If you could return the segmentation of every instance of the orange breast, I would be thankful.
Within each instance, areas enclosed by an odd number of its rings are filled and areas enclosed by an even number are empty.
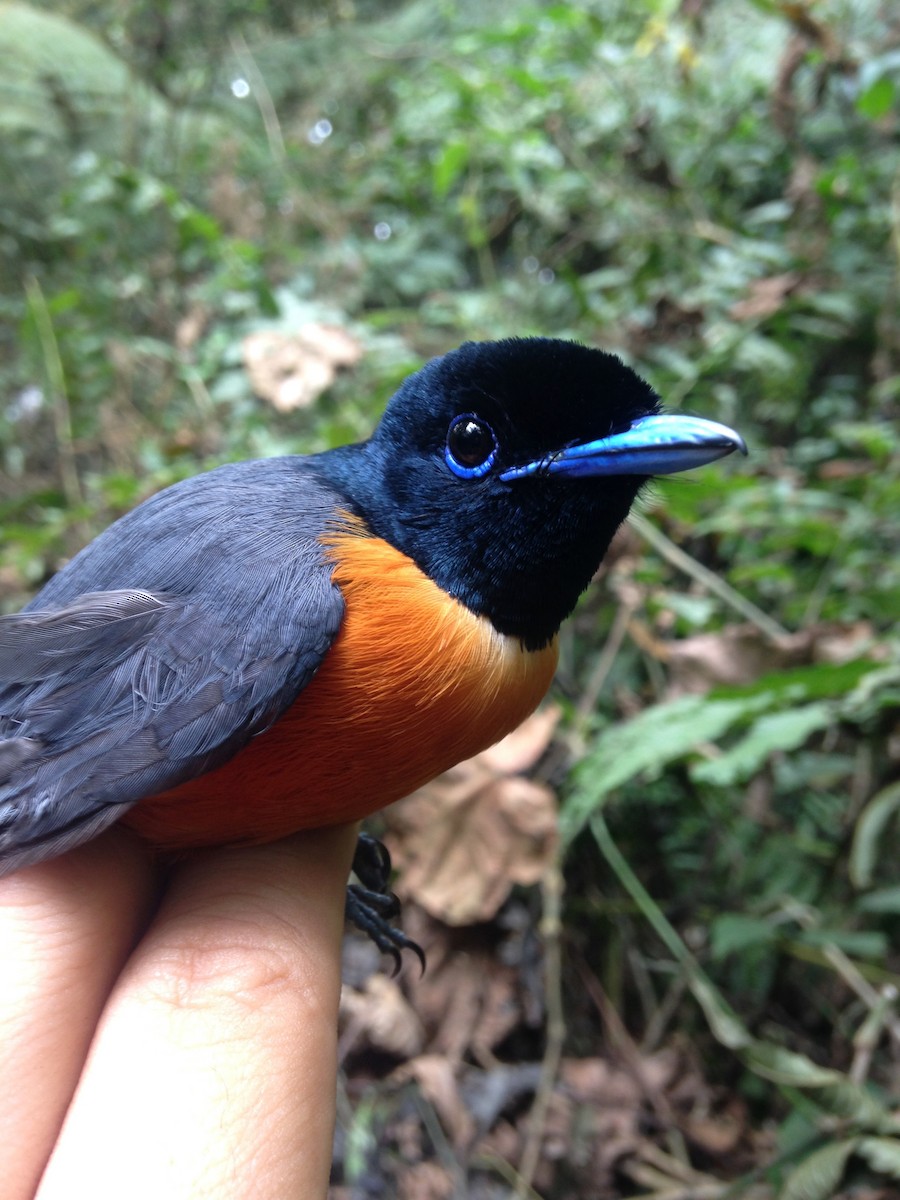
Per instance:
[[[462,759],[471,756],[509,732],[535,708],[549,686],[558,660],[556,643],[531,653],[441,591],[405,556],[380,539],[365,535],[362,524],[350,522],[326,543],[346,605],[345,620],[317,675],[291,708],[271,729],[259,736],[223,767],[137,805],[125,820],[155,844],[168,848],[275,839],[300,829],[343,823],[360,818],[407,794]]]

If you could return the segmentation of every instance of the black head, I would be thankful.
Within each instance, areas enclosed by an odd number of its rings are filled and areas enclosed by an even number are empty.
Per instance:
[[[472,610],[489,618],[496,628],[535,649],[551,639],[594,574],[616,530],[649,476],[708,461],[737,447],[740,441],[731,431],[704,421],[686,438],[684,427],[692,418],[658,417],[660,402],[653,390],[614,355],[569,342],[547,339],[518,339],[468,344],[431,362],[400,386],[370,442],[320,456],[326,475],[341,487],[375,532],[409,555],[432,580]],[[711,450],[716,430],[718,450]]]

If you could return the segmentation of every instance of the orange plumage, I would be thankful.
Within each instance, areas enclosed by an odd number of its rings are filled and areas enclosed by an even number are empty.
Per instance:
[[[324,539],[346,607],[344,622],[319,671],[285,715],[220,768],[142,802],[128,813],[124,821],[161,848],[176,849],[221,843],[271,840],[301,829],[358,820],[420,786],[440,772],[486,747],[517,726],[537,705],[549,687],[557,662],[557,642],[531,653],[518,640],[500,635],[486,618],[477,616],[434,584],[410,559],[383,540],[368,535],[363,522],[348,520]]]

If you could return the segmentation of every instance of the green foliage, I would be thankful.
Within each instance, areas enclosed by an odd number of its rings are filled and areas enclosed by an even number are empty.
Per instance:
[[[637,777],[652,778],[671,763],[686,759],[690,779],[723,787],[741,783],[764,767],[772,755],[804,745],[812,733],[832,727],[840,720],[868,719],[873,702],[893,703],[897,672],[880,670],[876,663],[860,659],[842,666],[824,665],[764,676],[747,686],[713,690],[702,696],[688,696],[649,707],[624,724],[615,723],[599,734],[573,774],[574,785],[563,816],[563,836],[570,841],[609,794]],[[721,744],[726,734],[736,729],[742,733],[732,746],[710,758],[697,752],[713,743]],[[882,683],[874,694],[862,684],[871,674]],[[829,703],[817,697],[838,697]]]
[[[849,863],[850,876],[855,886],[861,889],[870,886],[876,870],[880,850],[883,846],[888,824],[900,807],[900,782],[886,787],[869,801],[858,820],[855,828]]]

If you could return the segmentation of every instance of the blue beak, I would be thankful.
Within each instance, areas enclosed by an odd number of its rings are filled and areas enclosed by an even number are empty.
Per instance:
[[[559,475],[567,478],[623,475],[656,476],[676,473],[707,464],[736,451],[747,455],[746,443],[737,432],[717,422],[681,414],[666,414],[643,417],[635,421],[627,430],[593,442],[572,446],[534,462],[506,470],[499,476],[504,482],[535,475]]]

